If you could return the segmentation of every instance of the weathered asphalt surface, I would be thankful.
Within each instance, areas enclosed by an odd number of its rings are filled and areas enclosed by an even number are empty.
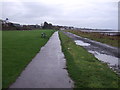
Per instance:
[[[88,50],[94,50],[99,52],[105,54],[117,57],[118,58],[120,58],[120,48],[113,47],[106,44],[101,43],[96,41],[90,40],[91,39],[81,37],[76,35],[69,32],[64,32],[66,35],[74,40],[81,40],[85,42],[85,43],[89,43],[91,45],[88,47],[84,47]]]
[[[69,77],[66,69],[64,69],[66,66],[66,60],[64,59],[64,55],[61,50],[61,48],[60,41],[58,36],[58,32],[55,32],[45,46],[41,48],[40,52],[35,56],[31,62],[21,74],[19,78],[16,81],[16,82],[11,85],[10,88],[72,88],[74,86],[73,83],[73,82]]]

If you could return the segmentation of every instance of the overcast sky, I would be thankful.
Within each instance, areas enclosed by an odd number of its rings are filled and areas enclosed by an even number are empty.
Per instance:
[[[64,25],[77,27],[96,28],[116,29],[118,28],[118,24],[117,26],[118,20],[118,1],[120,0],[6,0],[2,1],[2,17],[0,14],[0,18],[5,19],[5,18],[9,18],[9,21],[16,22],[22,24],[40,24],[46,21],[55,25]]]

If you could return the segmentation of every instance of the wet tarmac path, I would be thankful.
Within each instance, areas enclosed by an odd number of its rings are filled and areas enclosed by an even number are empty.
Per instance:
[[[70,88],[74,87],[73,82],[68,75],[68,73],[66,69],[65,70],[66,66],[66,61],[64,57],[64,55],[61,50],[60,40],[59,39],[58,32],[55,32],[45,46],[41,48],[40,52],[38,53],[28,65],[18,78],[15,83],[14,83],[9,87],[12,88]]]

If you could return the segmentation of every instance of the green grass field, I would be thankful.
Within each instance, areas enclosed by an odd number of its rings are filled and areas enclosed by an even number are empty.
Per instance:
[[[99,33],[95,32],[83,32],[76,30],[67,30],[70,32],[82,37],[88,38],[92,40],[93,40],[107,44],[115,47],[119,47],[120,49],[120,36],[111,36],[103,35]]]
[[[106,64],[102,63],[91,54],[87,52],[84,48],[77,45],[69,38],[61,32],[59,34],[61,42],[62,48],[63,54],[64,52],[65,57],[67,60],[67,67],[69,75],[73,80],[75,83],[75,88],[116,88],[120,87],[119,85],[118,87],[118,83],[120,79],[120,77],[109,68]]]
[[[10,84],[12,84],[24,69],[32,59],[39,51],[42,46],[46,44],[46,43],[49,39],[51,35],[52,35],[54,31],[52,30],[33,30],[31,31],[3,31],[2,34],[2,41],[3,39],[2,43],[3,47],[2,48],[2,66],[3,64],[2,68],[3,72],[2,73],[2,81],[3,79],[2,84],[3,84],[2,87],[4,88],[8,88]],[[47,34],[47,38],[41,38],[41,33],[44,32]]]

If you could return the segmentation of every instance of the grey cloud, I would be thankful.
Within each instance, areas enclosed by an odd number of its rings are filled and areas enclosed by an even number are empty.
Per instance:
[[[68,5],[67,3],[58,4],[48,4],[40,2],[22,2],[18,3],[12,2],[13,3],[7,2],[5,2],[3,6],[3,18],[4,18],[8,17],[11,21],[20,22],[18,23],[33,24],[39,24],[45,21],[51,22],[51,23],[55,24],[64,25],[68,25],[78,27],[83,27],[100,28],[108,28],[117,29],[117,3],[115,2],[91,2],[87,3],[87,2],[83,4],[79,5],[79,3],[76,5],[72,4],[72,3]],[[92,0],[94,1],[96,0]]]

